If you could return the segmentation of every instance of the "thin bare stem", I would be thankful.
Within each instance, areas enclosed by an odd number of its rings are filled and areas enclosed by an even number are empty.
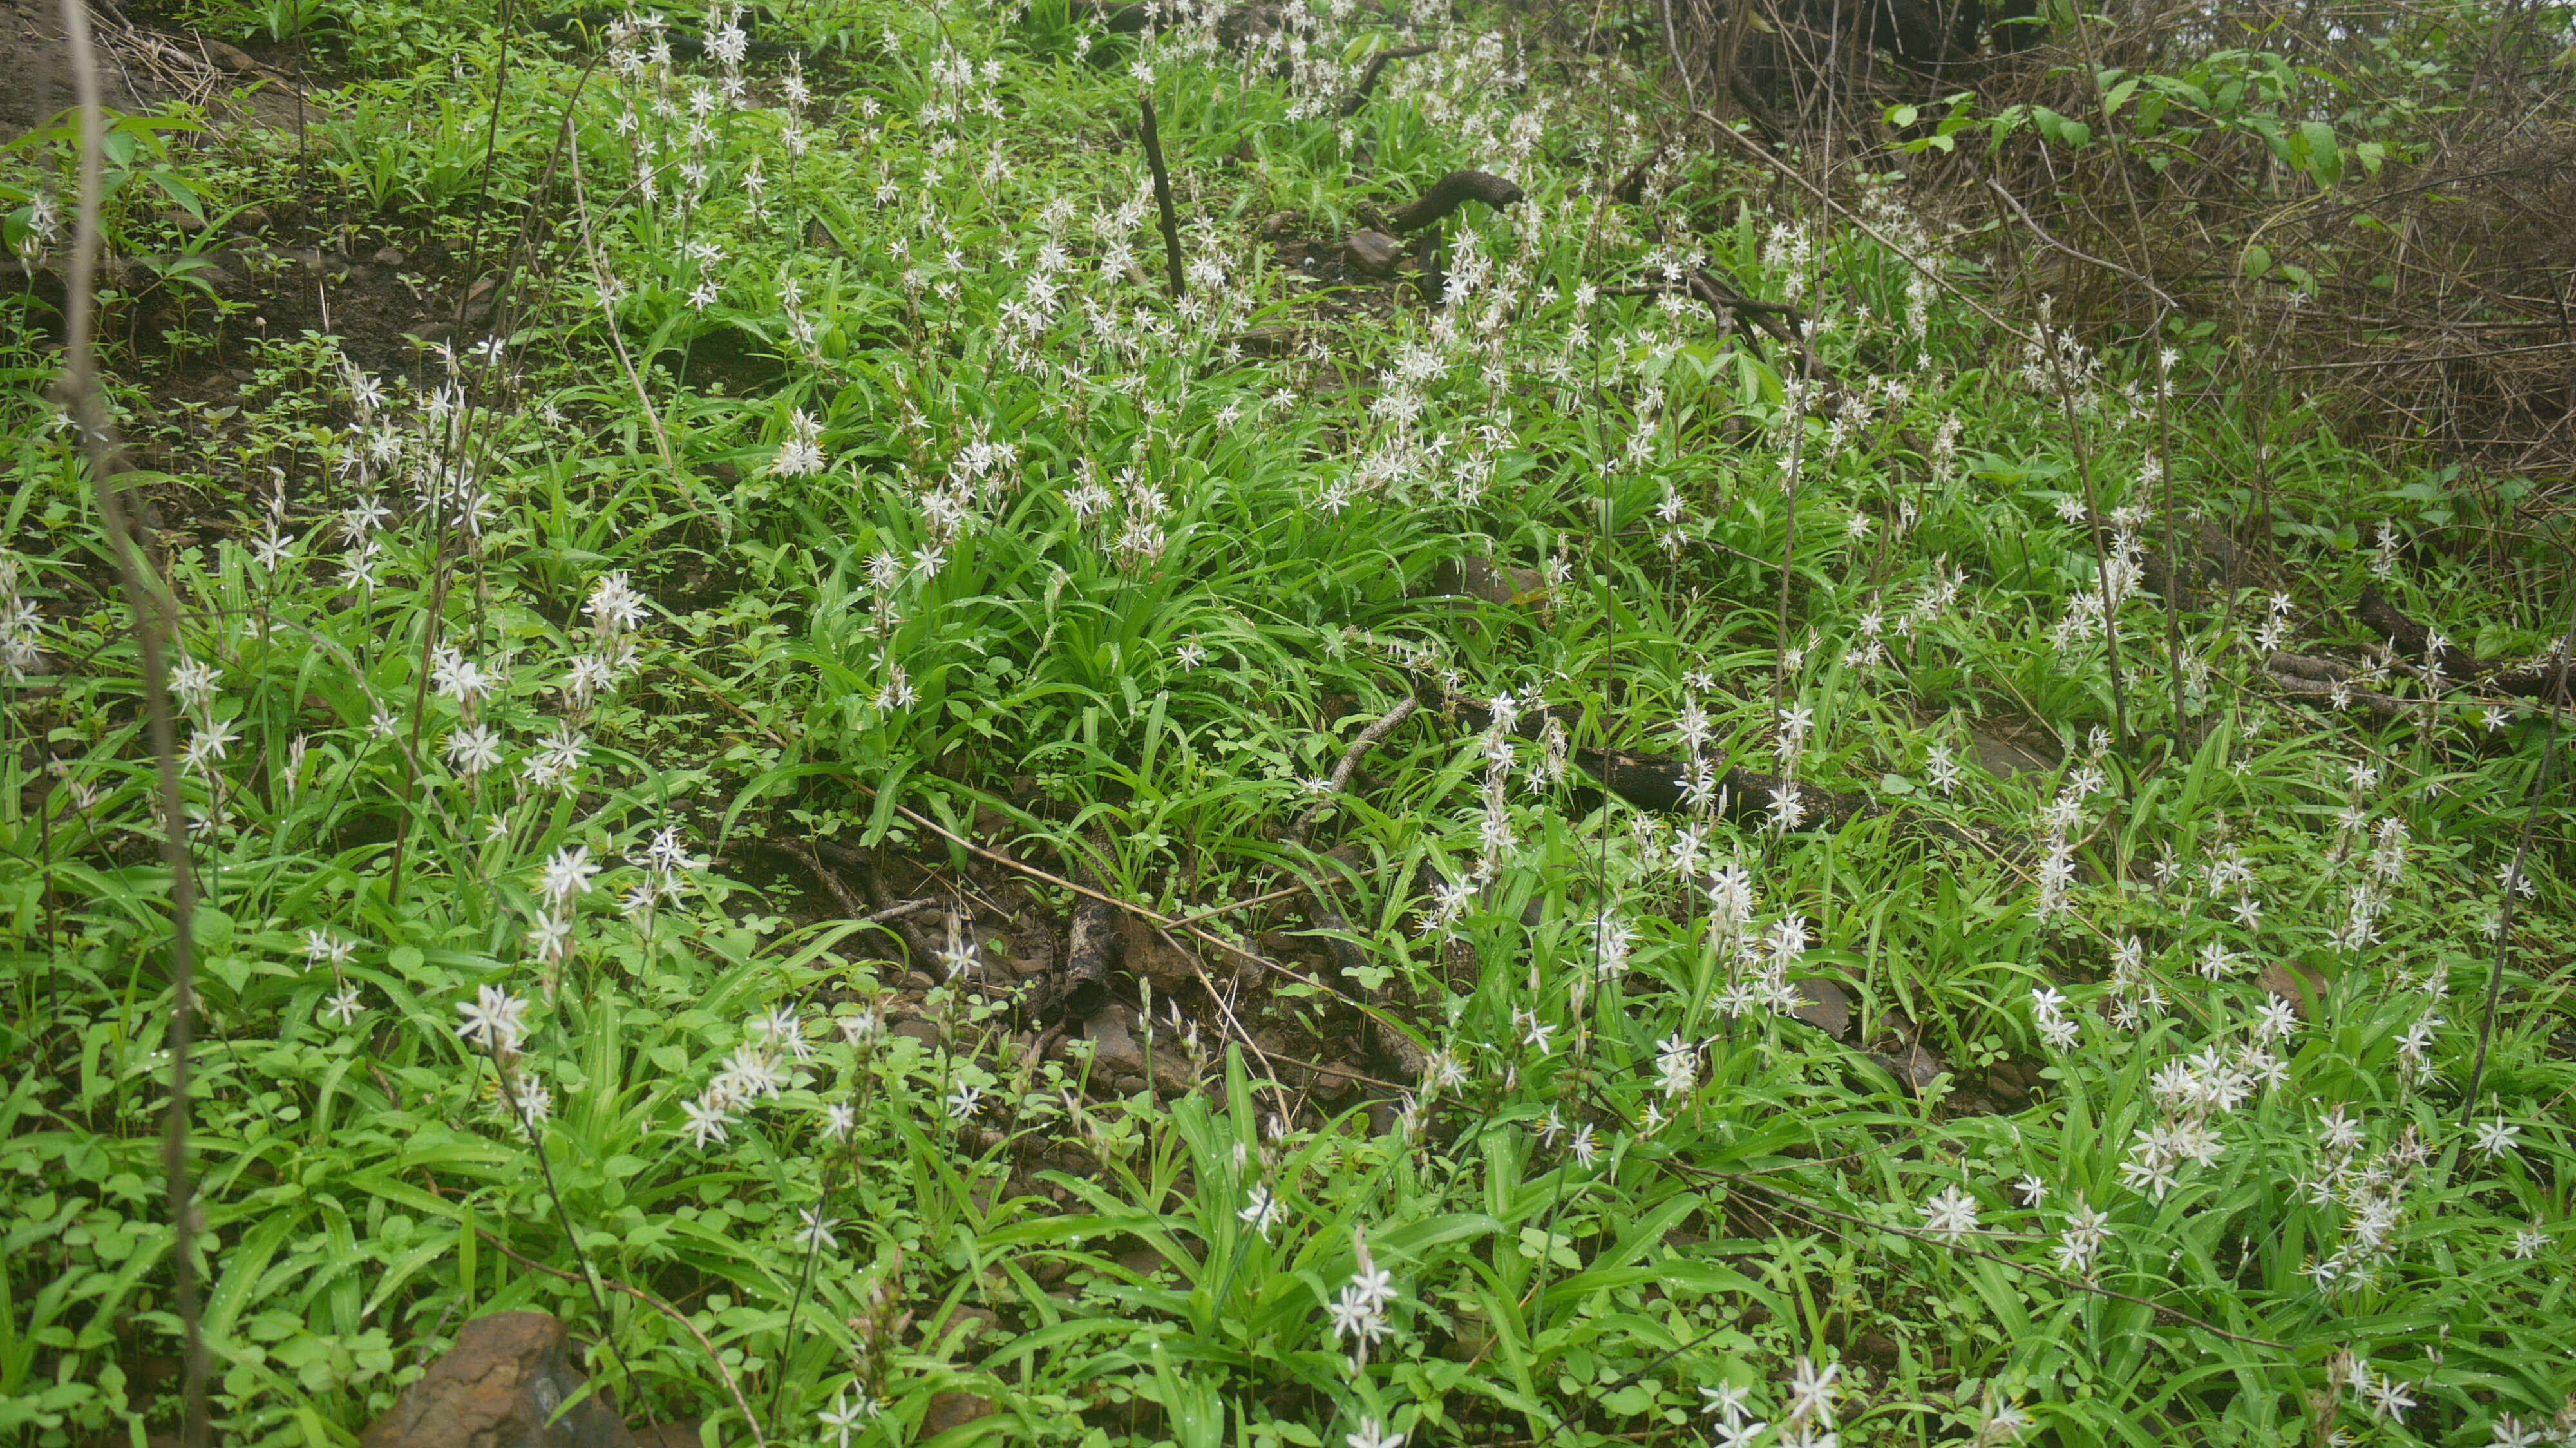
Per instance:
[[[1185,283],[1175,209],[1164,155],[1162,149],[1156,112],[1151,94],[1140,94],[1141,137],[1153,180],[1161,231],[1165,242],[1169,290],[1174,301],[1184,295]]]
[[[2103,542],[2103,517],[2099,508],[2089,451],[2058,341],[2050,336],[2043,319],[2041,349],[2050,361],[2052,375],[2077,467],[2084,498],[2088,535],[2095,557],[2115,715],[2115,726],[2123,755],[2128,751],[2130,737],[2117,620],[2117,600],[2112,588],[2111,570]]]
[[[2521,889],[2528,852],[2535,834],[2538,811],[2552,780],[2562,712],[2568,704],[2567,685],[2571,653],[2576,653],[2576,607],[2571,607],[2569,622],[2560,639],[2548,711],[2549,719],[2542,756],[2505,880],[2498,919],[2496,954],[2490,970],[2472,1073],[2463,1098],[2461,1125],[2465,1130],[2476,1108],[2500,1003],[2500,993],[2511,944],[2515,900]]]
[[[80,192],[65,309],[66,367],[60,391],[83,441],[103,526],[116,558],[141,658],[148,738],[154,757],[162,821],[161,856],[170,876],[171,953],[170,1090],[162,1150],[173,1233],[173,1295],[183,1335],[183,1446],[203,1448],[211,1438],[207,1399],[207,1357],[202,1339],[194,1247],[196,1216],[188,1155],[190,1127],[189,1076],[195,1014],[192,933],[195,893],[189,851],[189,821],[180,777],[168,686],[167,649],[176,627],[174,602],[163,580],[148,571],[134,544],[115,479],[120,469],[119,448],[99,384],[93,342],[96,317],[94,286],[101,240],[103,113],[85,0],[64,0],[65,37],[81,117]]]
[[[1787,687],[1788,623],[1794,568],[1798,494],[1803,461],[1807,393],[1813,382],[1800,376],[1787,381],[1791,438],[1786,477],[1783,484],[1785,503],[1785,524],[1776,619],[1773,701],[1775,710],[1785,704]]]

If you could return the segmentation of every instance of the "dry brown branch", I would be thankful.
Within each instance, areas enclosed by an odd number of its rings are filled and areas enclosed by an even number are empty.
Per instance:
[[[1363,730],[1348,747],[1327,781],[1321,797],[1298,819],[1284,837],[1293,843],[1303,846],[1336,797],[1344,790],[1362,758],[1418,709],[1417,699],[1406,697],[1386,714]]]
[[[2170,310],[2180,310],[2180,304],[2142,273],[2119,263],[2095,257],[2070,246],[2054,237],[2028,212],[2019,199],[1992,178],[1988,178],[1985,185],[2005,202],[2041,242],[2074,259],[2128,277],[2148,289]]]

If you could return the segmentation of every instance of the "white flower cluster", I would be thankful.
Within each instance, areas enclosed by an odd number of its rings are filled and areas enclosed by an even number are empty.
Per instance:
[[[1354,1375],[1364,1366],[1370,1346],[1393,1331],[1386,1310],[1396,1298],[1391,1273],[1376,1267],[1362,1229],[1354,1229],[1356,1264],[1353,1276],[1328,1305],[1336,1344],[1346,1337],[1352,1341]]]
[[[809,1060],[814,1052],[792,1007],[782,1005],[746,1021],[740,1042],[698,1098],[681,1102],[684,1121],[680,1129],[701,1152],[710,1144],[729,1140],[729,1129],[740,1113],[782,1094],[789,1083],[790,1066]]]
[[[1484,809],[1480,838],[1481,855],[1475,879],[1479,884],[1493,879],[1518,845],[1509,810],[1509,782],[1515,759],[1514,736],[1521,712],[1529,704],[1505,690],[1495,695],[1488,705],[1488,725],[1481,744],[1486,763],[1481,792]]]
[[[34,604],[21,595],[21,565],[15,556],[0,549],[0,671],[11,683],[23,682],[40,664],[41,618]]]
[[[2231,1047],[2213,1041],[2187,1057],[2169,1060],[2152,1075],[2151,1086],[2163,1114],[2156,1125],[2136,1132],[2129,1157],[2121,1166],[2122,1184],[2160,1200],[2178,1183],[2184,1166],[2212,1167],[2225,1150],[2217,1123],[2266,1088],[2287,1083],[2288,1065],[2268,1048],[2270,1039],[2289,1034],[2287,1010],[2260,1012],[2253,1026],[2253,1039]]]
[[[2043,848],[2034,913],[2042,922],[2069,911],[2068,892],[2075,879],[2073,834],[2084,819],[2084,801],[2104,788],[2106,779],[2099,767],[2085,766],[2070,773],[2056,797],[2040,814]]]

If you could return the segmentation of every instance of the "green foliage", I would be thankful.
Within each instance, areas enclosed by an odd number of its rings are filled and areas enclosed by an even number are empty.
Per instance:
[[[2362,652],[2341,611],[2368,584],[2484,656],[2545,651],[2562,622],[2484,531],[2522,496],[2448,470],[2385,471],[2316,421],[2227,396],[2225,343],[2180,323],[2163,358],[2002,331],[1951,295],[1985,275],[1882,188],[1857,196],[1879,238],[1766,206],[1763,180],[1695,160],[1616,206],[1598,194],[1652,145],[1586,153],[1635,99],[1462,22],[1341,117],[1359,63],[1401,37],[1370,11],[1230,48],[1212,11],[1115,43],[1077,8],[927,12],[839,1],[756,18],[807,61],[658,59],[622,24],[600,64],[499,47],[475,16],[359,8],[347,44],[369,71],[318,104],[311,158],[280,137],[183,154],[167,121],[119,122],[117,167],[214,215],[301,184],[307,210],[424,256],[433,319],[500,295],[442,347],[388,354],[377,316],[324,336],[224,332],[226,403],[110,322],[134,499],[183,608],[173,681],[196,887],[195,1252],[224,1442],[348,1442],[481,1313],[558,1312],[625,1409],[793,1443],[1028,1441],[1148,1445],[1675,1441],[1716,1424],[1748,1441],[2484,1442],[2565,1405],[2567,806],[2536,784],[2555,728],[2524,702]],[[136,644],[27,296],[7,353],[0,868],[15,1078],[0,1109],[0,1421],[44,1445],[171,1428],[177,1323],[159,1143],[177,982]],[[2250,138],[2325,188],[2377,163],[2343,117],[2294,121],[2307,81],[2242,51],[2177,76],[2099,75],[2098,110],[1942,106],[1925,143],[2170,150]],[[1140,1071],[1044,1013],[978,924],[1062,940],[1072,892],[987,868],[966,838],[1160,913],[1198,918],[1205,987],[1141,990]],[[1469,165],[1509,174],[1528,199],[1443,226],[1443,300],[1332,270],[1344,224]],[[1798,314],[1817,372],[1657,289],[1699,267]],[[2295,588],[2205,587],[2169,612],[2145,564],[2203,525]],[[67,131],[55,126],[1,176],[22,255],[59,247]],[[1160,234],[1127,117],[1150,84],[1179,191],[1187,299],[1162,295]],[[1600,750],[1702,761],[1707,797],[1660,816],[1592,785]],[[852,855],[941,893],[914,946],[839,894]],[[2491,1039],[2483,1002],[2523,821],[2537,819]],[[2286,691],[2280,649],[2335,653],[2352,699]],[[1357,732],[1409,699],[1419,710],[1327,793]]]

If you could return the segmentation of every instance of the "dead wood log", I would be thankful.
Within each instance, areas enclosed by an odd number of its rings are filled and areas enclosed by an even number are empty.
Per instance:
[[[2513,659],[2479,659],[2408,616],[2374,586],[2365,589],[2353,610],[2356,619],[2400,649],[2419,658],[2462,687],[2530,699],[2545,699],[2556,690],[2560,673],[2557,658],[2552,653]]]
[[[2465,680],[2480,670],[2479,660],[2401,612],[2375,585],[2365,588],[2355,607],[2355,616],[2360,622],[2415,657],[2421,658],[2455,680]]]
[[[1449,173],[1414,202],[1389,216],[1390,229],[1399,234],[1412,232],[1446,219],[1468,201],[1480,201],[1498,210],[1524,199],[1522,188],[1507,179],[1482,171],[1462,170]]]
[[[1118,941],[1116,910],[1105,901],[1088,895],[1077,897],[1069,934],[1061,997],[1066,1016],[1085,1020],[1106,1006],[1110,1000],[1109,974]],[[1078,856],[1067,861],[1071,878],[1096,891],[1104,887],[1089,862]],[[1095,834],[1090,842],[1104,860],[1108,853],[1106,841]]]

